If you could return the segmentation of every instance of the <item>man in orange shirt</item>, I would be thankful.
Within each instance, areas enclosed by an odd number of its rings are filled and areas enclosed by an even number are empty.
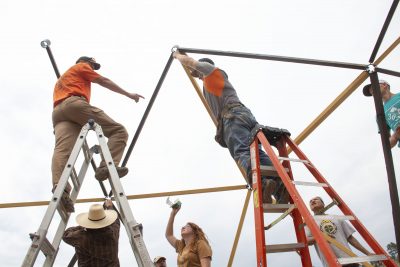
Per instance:
[[[78,59],[75,65],[68,69],[58,80],[54,89],[53,100],[54,106],[52,118],[55,136],[55,146],[52,161],[52,171],[53,193],[55,189],[77,138],[83,125],[87,123],[89,119],[92,119],[101,126],[105,136],[108,138],[108,145],[116,167],[118,166],[128,139],[128,134],[124,126],[116,122],[112,119],[102,110],[89,104],[91,92],[91,82],[96,83],[112,91],[126,96],[137,102],[144,96],[134,93],[129,93],[107,78],[102,76],[93,70],[100,69],[100,64],[96,62],[94,58],[82,56]],[[69,196],[72,187],[68,184],[62,197],[62,203],[68,212],[74,212],[73,204]],[[108,179],[109,173],[104,161],[102,161],[95,174],[96,179],[102,181]],[[125,176],[128,172],[127,167],[117,167],[117,171],[120,177]]]

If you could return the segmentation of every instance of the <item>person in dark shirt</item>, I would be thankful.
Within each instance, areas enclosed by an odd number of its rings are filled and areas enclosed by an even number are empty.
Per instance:
[[[77,255],[78,263],[78,267],[119,267],[118,250],[119,233],[120,229],[120,223],[117,212],[113,208],[112,200],[105,200],[104,205],[98,204],[94,204],[90,207],[89,212],[79,214],[76,218],[76,220],[79,226],[69,228],[64,232],[63,239],[64,242],[74,247]]]

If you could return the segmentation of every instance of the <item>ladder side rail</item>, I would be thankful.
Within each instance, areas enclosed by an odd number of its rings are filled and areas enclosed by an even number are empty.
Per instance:
[[[82,127],[82,128],[78,138],[73,148],[69,158],[60,178],[58,185],[55,190],[47,208],[44,218],[43,218],[36,236],[33,238],[32,243],[26,255],[22,264],[23,267],[27,266],[32,267],[34,264],[41,248],[41,245],[45,239],[50,225],[53,218],[56,210],[59,205],[62,194],[66,186],[76,160],[84,142],[88,133],[89,129],[89,123]]]
[[[340,197],[337,192],[333,189],[322,175],[316,168],[312,168],[306,164],[305,165],[313,175],[318,182],[323,183],[327,183],[330,187],[323,187],[323,188],[329,196],[339,202],[338,208],[344,213],[342,214],[353,216],[355,220],[349,220],[352,224],[374,252],[377,254],[382,254],[386,255],[389,260],[385,261],[391,264],[387,266],[397,266],[387,253],[379,244],[357,217]],[[310,160],[306,156],[294,142],[288,137],[286,137],[288,145],[299,158],[307,160],[312,164]]]
[[[120,213],[126,223],[124,225],[129,237],[135,257],[139,267],[145,267],[154,266],[154,265],[146,248],[140,229],[140,225],[136,221],[130,208],[129,203],[127,199],[114,164],[112,157],[105,140],[103,132],[100,126],[96,122],[94,127],[99,143],[101,150],[103,156],[110,174],[110,184],[119,208]]]
[[[297,208],[302,215],[305,222],[309,228],[319,247],[323,253],[329,265],[333,267],[336,266],[338,267],[341,266],[338,262],[336,257],[332,250],[323,236],[319,228],[300,195],[293,185],[291,180],[278,158],[264,134],[258,131],[257,136],[261,143],[264,149],[278,173]]]
[[[312,267],[312,262],[308,244],[307,238],[304,227],[299,227],[303,224],[303,220],[301,214],[298,209],[294,209],[291,214],[292,214],[293,223],[296,235],[297,241],[299,243],[304,243],[304,248],[299,251],[299,253],[303,267]],[[281,138],[276,144],[278,151],[280,157],[288,157],[288,152],[286,146],[285,139]],[[290,161],[284,161],[282,164],[284,168],[289,170],[287,173],[291,181],[295,180],[294,179],[293,174],[291,167]],[[290,201],[293,205],[293,201],[291,198]]]
[[[252,180],[253,196],[254,216],[255,226],[256,248],[256,260],[257,266],[262,267],[267,267],[266,254],[266,246],[264,224],[264,214],[262,196],[263,195],[262,188],[260,166],[259,147],[257,138],[254,139],[250,146],[250,156],[251,160]]]
[[[84,149],[85,157],[84,161],[82,163],[77,179],[78,183],[78,187],[73,187],[73,190],[71,194],[71,200],[75,203],[79,193],[82,184],[85,177],[90,164],[93,157],[94,152],[92,149],[88,149],[87,145],[85,140],[85,145]],[[61,220],[59,224],[55,235],[54,236],[52,244],[55,249],[56,247],[55,253],[51,257],[47,257],[43,265],[45,267],[49,267],[53,266],[55,260],[58,253],[60,244],[64,233],[68,223],[68,221]],[[68,213],[68,220],[70,215]]]

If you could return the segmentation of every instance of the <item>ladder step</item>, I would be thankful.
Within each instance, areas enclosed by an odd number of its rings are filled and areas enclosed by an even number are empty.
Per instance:
[[[46,257],[51,256],[55,253],[55,249],[53,245],[49,242],[49,240],[45,237],[42,242],[42,244],[40,247],[40,249]],[[37,247],[40,245],[38,244],[37,244],[40,238],[41,237],[37,234],[35,233],[31,233],[29,234],[30,238],[35,242],[31,245]]]
[[[279,176],[279,175],[275,168],[273,167],[275,166],[271,166],[261,165],[260,167],[260,171],[262,176],[272,176],[276,177]],[[285,171],[287,172],[290,170],[287,168],[285,168]]]
[[[281,213],[285,212],[292,207],[296,206],[293,204],[263,204],[263,207],[264,213]]]
[[[288,243],[290,244],[285,244],[267,245],[266,248],[266,252],[269,253],[290,252],[293,251],[297,251],[306,247],[305,246],[303,243]]]
[[[281,157],[278,157],[279,160],[288,161],[297,162],[301,162],[307,164],[311,163],[307,160],[303,160],[294,158]]]
[[[356,263],[369,262],[382,261],[387,260],[387,257],[384,255],[372,255],[370,256],[351,257],[345,258],[338,258],[339,263],[342,264],[349,264]]]
[[[310,186],[323,187],[330,187],[325,183],[318,183],[312,182],[296,181],[292,181],[293,184],[298,185]]]

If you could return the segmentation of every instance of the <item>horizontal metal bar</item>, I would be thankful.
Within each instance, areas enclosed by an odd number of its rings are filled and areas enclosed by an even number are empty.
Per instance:
[[[260,168],[261,175],[266,176],[279,176],[277,171],[274,166],[261,165]],[[284,168],[286,172],[289,172],[289,170],[288,168]]]
[[[292,181],[293,184],[297,185],[310,186],[323,187],[327,187],[329,186],[325,183],[318,183],[312,182],[296,181]]]
[[[278,157],[279,160],[288,161],[297,162],[301,162],[309,164],[310,162],[307,160],[298,159],[285,157]]]
[[[315,218],[321,220],[330,220],[334,219],[347,220],[354,220],[356,219],[352,216],[348,215],[315,215]]]
[[[189,48],[178,47],[178,51],[188,53],[203,54],[212,55],[227,56],[234,57],[247,58],[267,60],[285,62],[289,62],[303,64],[316,65],[334,67],[344,68],[351,69],[366,70],[366,65],[350,63],[320,60],[312,59],[301,58],[291,57],[285,57],[281,56],[260,54],[239,52],[227,51],[210,50]]]
[[[263,204],[263,207],[264,213],[282,213],[286,211],[292,207],[296,208],[294,204]]]
[[[400,77],[400,72],[398,72],[382,68],[376,67],[375,69],[378,73],[382,73],[394,76]]]
[[[360,263],[365,262],[383,261],[387,259],[388,258],[384,255],[373,255],[369,256],[352,257],[342,258],[338,258],[339,263],[342,264]]]
[[[270,245],[266,245],[266,253],[273,253],[284,252],[297,251],[306,247],[305,246],[303,243],[292,243],[290,244],[282,244]]]

